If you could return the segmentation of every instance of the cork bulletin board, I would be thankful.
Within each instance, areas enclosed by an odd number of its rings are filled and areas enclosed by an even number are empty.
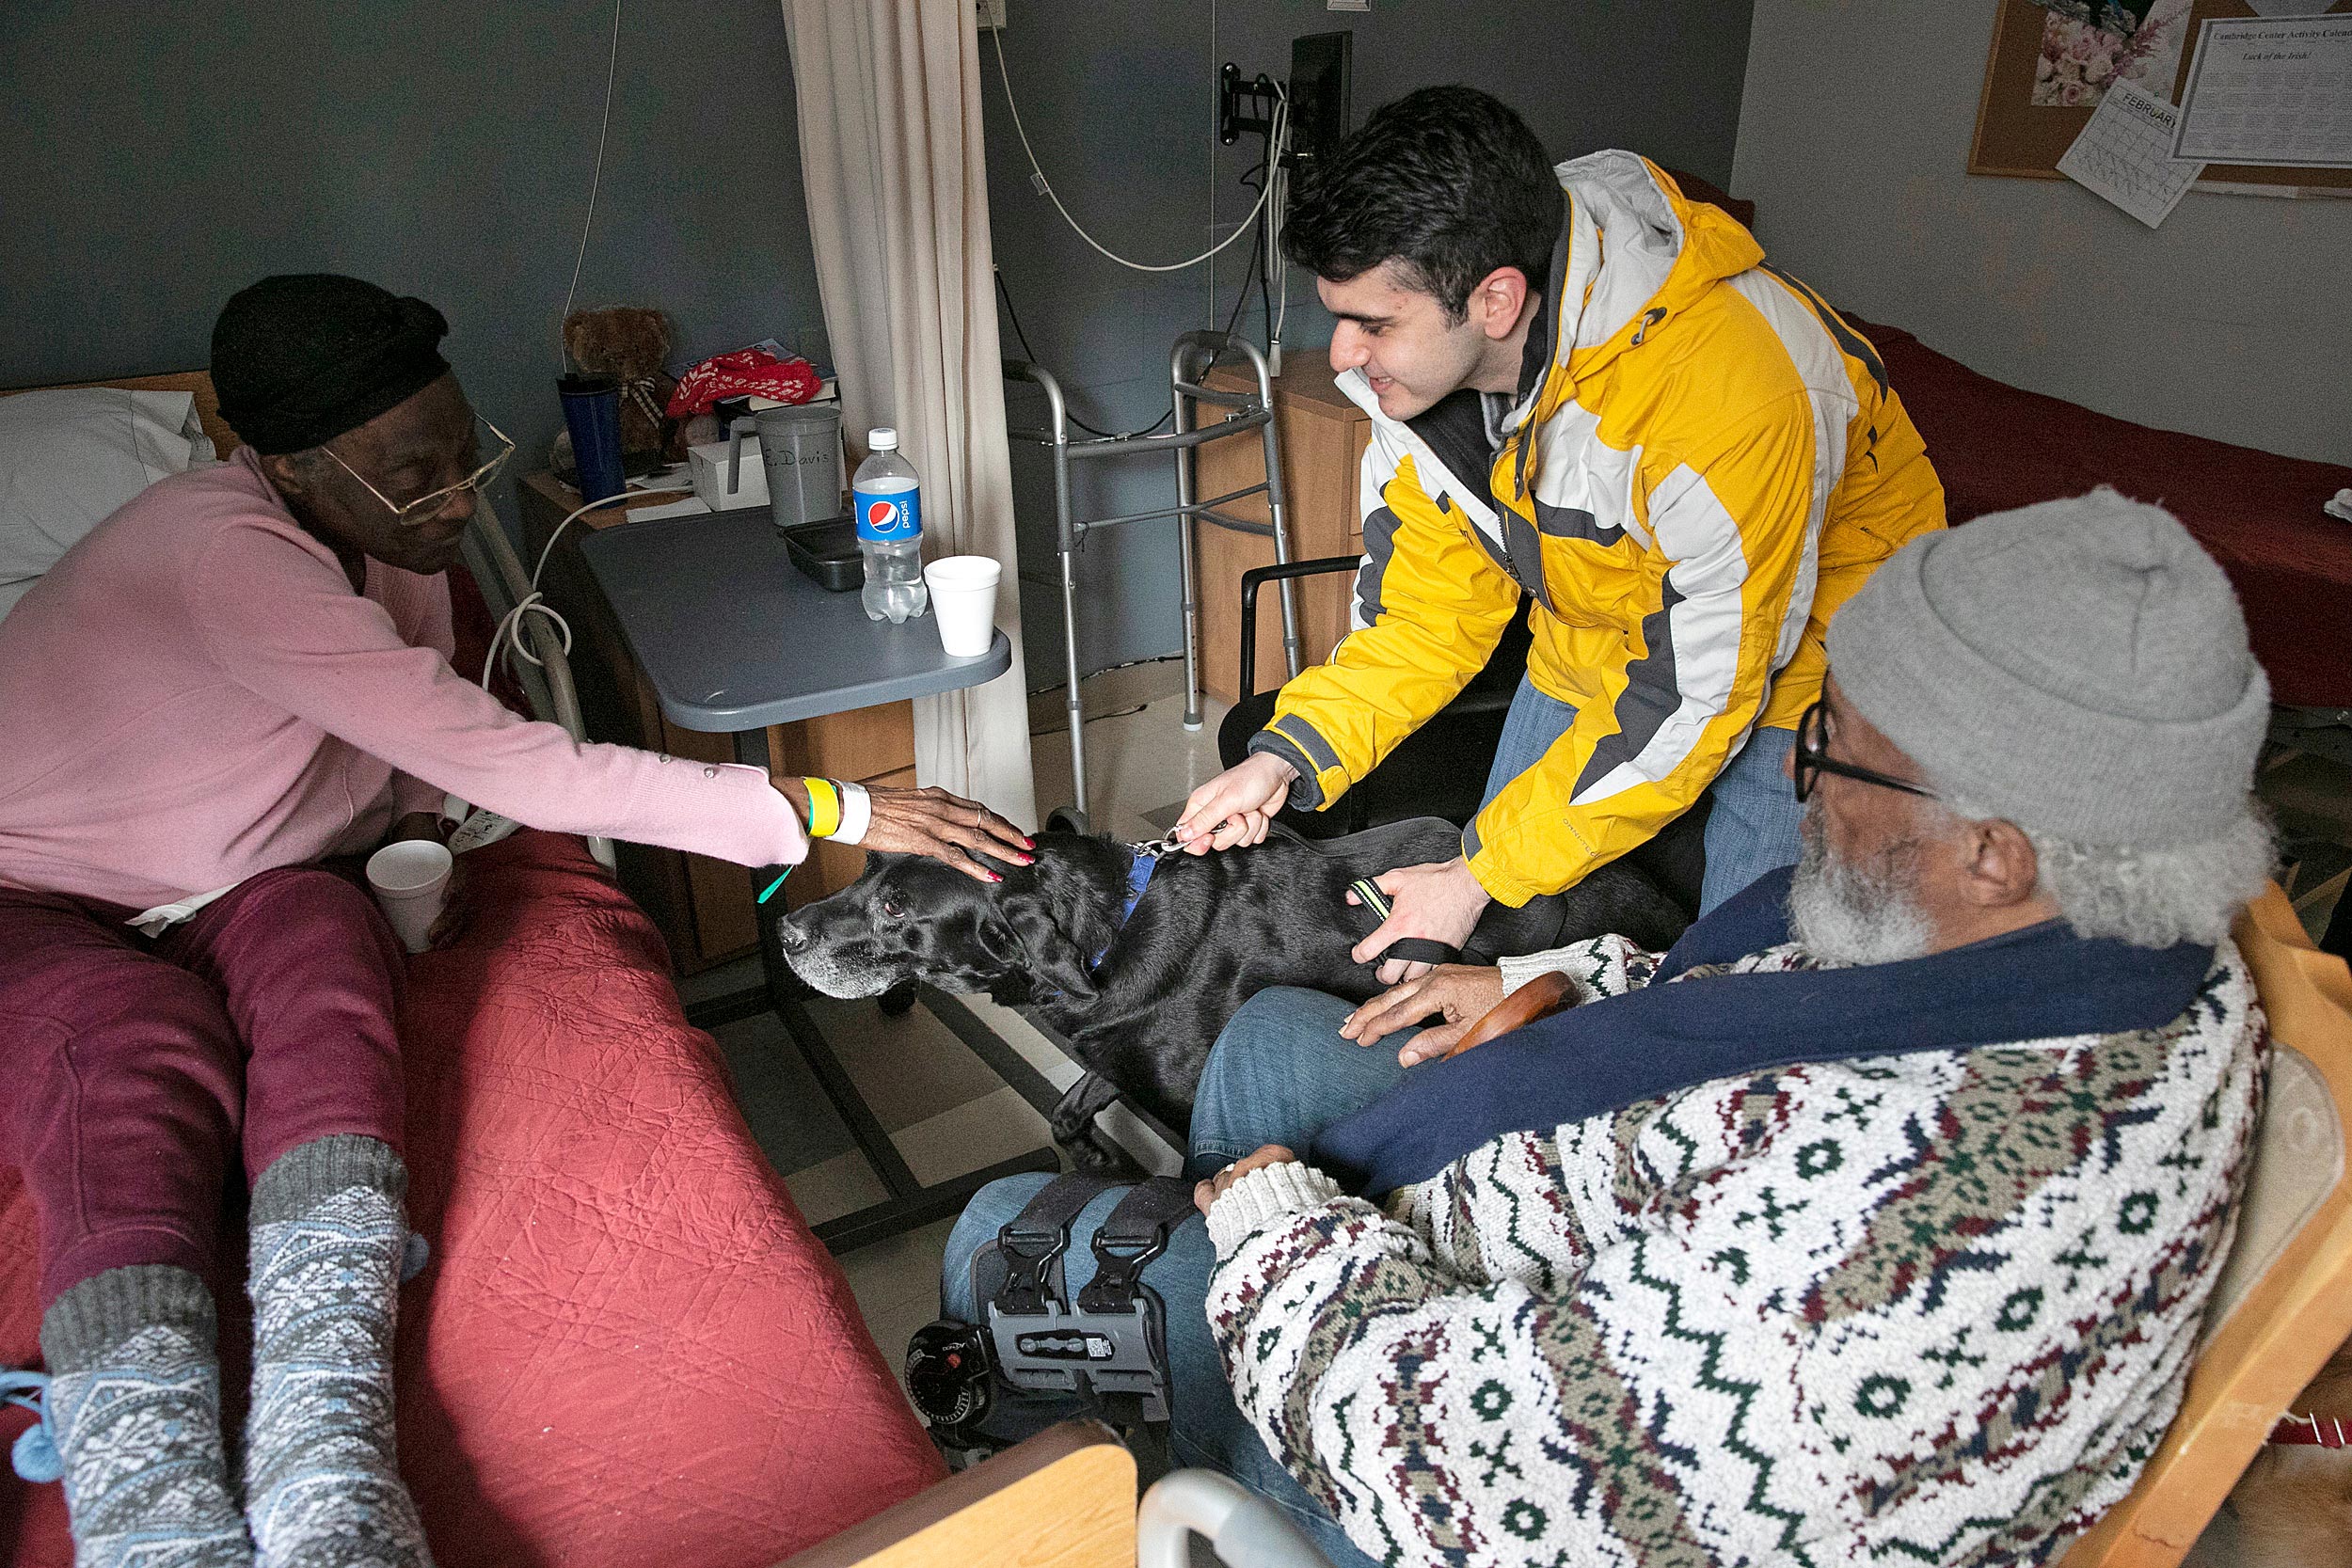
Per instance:
[[[2095,37],[2086,25],[2068,22],[2032,0],[1994,0],[1999,6],[1967,168],[1973,174],[2062,180],[2056,165],[2090,121],[2108,70],[2120,66],[2150,92],[2178,103],[2193,55],[2197,30],[2208,19],[2256,16],[2258,8],[2243,0],[2153,0],[2141,31],[2164,43],[2153,49],[2137,35],[2130,44]],[[2352,169],[2212,165],[2194,188],[2268,187],[2277,194],[2352,197]],[[2333,0],[2323,14],[2352,13],[2352,0]]]

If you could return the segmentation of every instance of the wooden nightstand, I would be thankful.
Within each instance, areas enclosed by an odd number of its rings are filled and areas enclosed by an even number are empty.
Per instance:
[[[1363,548],[1359,494],[1359,461],[1370,440],[1370,418],[1337,388],[1327,356],[1320,350],[1301,351],[1272,382],[1282,456],[1292,559],[1360,554]],[[1199,531],[1198,574],[1203,689],[1228,703],[1236,699],[1241,575],[1275,561],[1272,539],[1204,525]],[[1347,630],[1354,576],[1333,573],[1295,583],[1303,666],[1321,661]],[[1198,451],[1198,493],[1216,497],[1264,480],[1262,448],[1255,440],[1211,442]],[[1278,596],[1263,593],[1258,610],[1256,691],[1274,690],[1286,679]],[[1211,373],[1206,384],[1221,390],[1255,392],[1255,377],[1246,367],[1225,366]],[[1226,508],[1235,515],[1263,524],[1271,515],[1263,494],[1230,502]]]
[[[674,503],[679,497],[659,496],[589,514],[565,530],[541,578],[542,592],[573,628],[572,667],[591,738],[716,762],[735,760],[730,736],[689,732],[669,723],[630,656],[611,611],[576,553],[580,531],[623,524],[637,508]],[[618,843],[620,879],[661,929],[681,973],[691,973],[757,950],[754,907],[742,867],[676,851]],[[914,785],[913,705],[900,702],[770,729],[770,767],[780,775],[811,774],[888,786]],[[516,486],[526,560],[534,563],[556,526],[581,502],[579,493],[544,470],[523,478]],[[793,908],[847,885],[863,869],[863,852],[823,845],[785,885],[785,903]]]

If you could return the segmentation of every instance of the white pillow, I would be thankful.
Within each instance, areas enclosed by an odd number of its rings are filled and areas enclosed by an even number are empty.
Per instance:
[[[39,391],[0,398],[0,614],[92,528],[152,483],[215,458],[211,442],[203,436],[191,393],[98,388]]]

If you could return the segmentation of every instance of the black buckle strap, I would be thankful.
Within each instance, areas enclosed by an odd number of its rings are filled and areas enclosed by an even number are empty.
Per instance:
[[[1059,1260],[1068,1248],[1070,1225],[1092,1199],[1117,1183],[1109,1177],[1072,1172],[1048,1182],[1013,1219],[1000,1228],[998,1241],[1008,1274],[994,1300],[1001,1310],[1014,1314],[1041,1314],[1048,1301],[1061,1301]]]
[[[1194,1207],[1191,1185],[1173,1178],[1152,1178],[1139,1183],[1123,1197],[1097,1232],[1090,1246],[1097,1265],[1094,1276],[1080,1293],[1076,1305],[1082,1311],[1117,1313],[1130,1309],[1136,1298],[1142,1270],[1166,1250],[1171,1231]]]

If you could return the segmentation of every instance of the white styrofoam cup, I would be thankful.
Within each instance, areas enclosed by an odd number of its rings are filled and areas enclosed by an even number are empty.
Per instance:
[[[924,570],[932,612],[946,651],[951,657],[969,657],[987,654],[994,635],[994,610],[1002,569],[997,561],[982,556],[961,555],[942,558],[927,564]]]
[[[370,885],[391,927],[410,954],[426,950],[428,934],[442,911],[454,860],[447,847],[431,840],[407,840],[386,845],[372,855],[364,866]]]

